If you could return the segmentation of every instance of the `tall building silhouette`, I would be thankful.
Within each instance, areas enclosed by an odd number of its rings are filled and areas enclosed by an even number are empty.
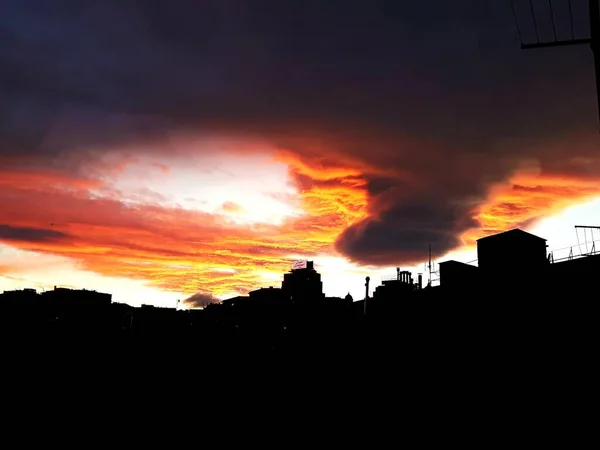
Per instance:
[[[324,298],[323,287],[321,279],[321,274],[314,269],[313,261],[306,261],[306,267],[294,268],[289,272],[285,274],[281,289],[294,303],[310,301]]]

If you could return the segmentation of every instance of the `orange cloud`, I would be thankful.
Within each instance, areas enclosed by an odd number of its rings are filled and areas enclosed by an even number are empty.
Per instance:
[[[243,209],[243,208],[238,204],[234,202],[228,201],[223,203],[222,208],[223,211],[231,213],[238,213],[244,210]]]
[[[233,224],[223,215],[163,206],[151,202],[131,204],[118,201],[114,192],[104,199],[92,194],[89,190],[103,184],[93,180],[72,179],[53,173],[0,174],[0,180],[4,180],[2,193],[3,207],[0,211],[0,223],[14,229],[52,230],[47,239],[11,241],[7,243],[17,248],[72,258],[84,268],[103,275],[146,280],[157,288],[190,294],[200,291],[219,296],[241,293],[266,284],[260,273],[281,273],[289,269],[291,255],[311,255],[319,253],[333,253],[332,243],[342,230],[366,214],[367,195],[364,181],[353,171],[328,170],[323,168],[312,174],[319,177],[308,184],[305,178],[299,201],[305,214],[287,220],[281,225],[260,224],[242,225]],[[296,183],[300,183],[297,167],[289,167]],[[234,203],[229,202],[222,207],[229,212],[237,209]],[[306,168],[299,163],[300,171]]]
[[[491,189],[488,201],[478,208],[475,218],[481,226],[463,234],[462,239],[466,246],[473,246],[478,238],[510,229],[530,224],[543,218],[557,213],[565,208],[590,198],[600,195],[600,186],[596,179],[567,176],[531,174],[517,174],[507,182],[498,184]]]
[[[37,169],[39,170],[18,170],[4,171],[0,172],[0,189],[14,188],[36,190],[45,190],[59,187],[63,189],[71,188],[78,189],[88,189],[101,187],[105,184],[102,181],[80,177],[69,176],[57,171]]]
[[[344,161],[340,159],[341,157],[334,158],[330,156],[310,157],[307,156],[301,157],[297,154],[281,149],[279,149],[274,156],[276,160],[286,163],[298,173],[309,177],[314,180],[321,180],[342,179],[348,177],[362,176],[362,171],[357,167],[351,167],[348,161]]]
[[[304,158],[281,151],[276,158],[286,161],[291,179],[297,188],[299,198],[288,198],[290,194],[272,193],[273,197],[299,204],[303,215],[290,217],[281,224],[236,224],[229,220],[228,213],[239,211],[239,205],[227,201],[222,206],[222,214],[214,214],[172,206],[161,206],[160,193],[146,192],[134,203],[120,201],[120,193],[98,180],[64,175],[56,171],[37,170],[0,173],[1,201],[0,228],[12,239],[4,242],[17,248],[71,258],[84,268],[103,275],[144,280],[157,288],[191,295],[200,292],[208,292],[218,297],[238,294],[270,283],[262,277],[270,273],[279,274],[289,269],[290,258],[300,255],[310,256],[336,253],[333,244],[338,236],[351,225],[359,223],[369,215],[367,182],[358,165],[344,166],[340,160]],[[530,223],[588,197],[600,194],[600,187],[591,179],[519,173],[506,182],[493,186],[486,202],[475,210],[475,219],[481,226],[462,235],[462,241],[468,246],[481,236]],[[22,267],[3,267],[4,273],[17,273]],[[56,280],[62,285],[70,280]]]
[[[313,219],[332,225],[338,233],[351,224],[367,216],[368,197],[366,181],[363,176],[363,170],[342,164],[340,159],[333,160],[325,157],[316,158],[304,157],[280,149],[276,155],[276,159],[285,162],[289,167],[290,174],[300,192],[303,207]]]

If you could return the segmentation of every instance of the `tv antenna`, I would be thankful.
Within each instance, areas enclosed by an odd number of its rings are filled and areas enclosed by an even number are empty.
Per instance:
[[[575,225],[575,229],[577,237],[577,243],[580,251],[580,255],[591,255],[597,253],[596,244],[597,240],[594,239],[594,230],[600,230],[600,226],[595,226]],[[581,247],[581,243],[579,237],[579,230],[583,230],[584,245],[585,249],[585,254]],[[591,242],[588,242],[587,236],[589,231]]]
[[[518,2],[528,9],[526,13],[532,20],[535,36],[535,42],[528,43],[524,41],[520,24],[515,5],[515,0],[511,0],[512,11],[516,26],[522,50],[555,47],[573,45],[589,44],[593,53],[597,99],[598,115],[599,123],[600,121],[600,0],[589,0],[589,20],[590,32],[589,37],[583,38],[577,36],[574,26],[572,0],[568,0],[568,15],[570,35],[567,39],[559,38],[557,31],[557,26],[555,11],[555,5],[553,0],[547,0],[547,5],[546,10],[549,14],[551,25],[553,39],[549,40],[540,40],[539,23],[533,0],[522,0]]]
[[[431,286],[433,269],[434,263],[432,263],[431,248],[431,244],[429,244],[428,257],[428,261],[425,265],[425,270],[427,271],[428,275],[428,286]]]

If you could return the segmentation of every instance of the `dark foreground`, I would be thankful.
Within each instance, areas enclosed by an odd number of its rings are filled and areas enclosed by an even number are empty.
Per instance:
[[[145,431],[137,439],[153,442],[153,435],[172,421],[210,434],[222,426],[226,437],[247,440],[247,427],[259,434],[259,441],[273,440],[285,446],[310,445],[326,437],[338,445],[357,445],[358,438],[368,436],[363,446],[396,442],[480,444],[484,443],[549,442],[573,446],[591,427],[586,405],[595,404],[598,371],[596,367],[597,343],[596,318],[586,317],[573,323],[565,313],[534,320],[508,320],[508,316],[486,321],[454,321],[449,324],[404,321],[401,326],[392,326],[391,319],[353,321],[352,325],[330,328],[315,322],[291,329],[266,331],[243,329],[235,334],[217,331],[143,336],[111,331],[99,332],[71,329],[4,330],[2,344],[5,408],[12,404],[13,414],[44,411],[46,423],[68,419],[67,427],[80,422],[104,429],[98,438],[120,433],[115,431],[134,422]],[[162,446],[175,446],[171,440]]]

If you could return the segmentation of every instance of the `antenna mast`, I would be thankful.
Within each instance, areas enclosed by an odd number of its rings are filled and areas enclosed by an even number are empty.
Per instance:
[[[429,249],[428,268],[428,274],[429,272],[428,279],[428,286],[431,286],[431,280],[432,267],[431,256],[431,244],[429,244]]]
[[[570,39],[562,39],[557,36],[554,10],[552,0],[548,0],[550,17],[552,24],[553,40],[547,41],[540,40],[540,35],[538,29],[538,22],[536,19],[536,13],[531,0],[528,3],[528,11],[527,16],[531,18],[533,23],[536,38],[536,42],[532,43],[528,43],[524,42],[515,7],[515,0],[511,0],[512,10],[521,46],[521,49],[534,49],[572,45],[589,44],[593,53],[598,107],[598,116],[600,121],[600,0],[589,0],[589,16],[590,38],[577,38],[573,25],[572,0],[568,0],[568,13],[570,24]]]
[[[595,226],[575,225],[575,229],[580,253],[580,255],[584,255],[581,249],[581,245],[579,241],[579,236],[578,232],[581,228],[584,234],[585,256],[586,255],[596,254],[597,250],[596,249],[596,241],[594,238],[594,230],[600,230],[600,226]],[[588,246],[587,234],[587,230],[590,230],[591,240],[590,245],[591,243],[591,250]]]

